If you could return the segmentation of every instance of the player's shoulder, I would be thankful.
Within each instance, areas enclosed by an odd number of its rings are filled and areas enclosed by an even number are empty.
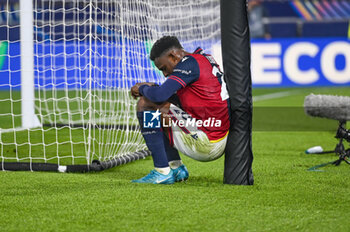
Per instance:
[[[184,56],[175,67],[174,70],[174,72],[182,72],[187,70],[187,71],[191,70],[193,72],[197,72],[199,71],[199,67],[198,62],[195,57],[191,54]]]
[[[177,67],[188,67],[194,65],[198,65],[198,63],[196,59],[193,55],[194,54],[191,54],[184,56],[179,62],[176,66]]]

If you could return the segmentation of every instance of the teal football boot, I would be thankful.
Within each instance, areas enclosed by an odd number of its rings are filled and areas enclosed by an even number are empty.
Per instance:
[[[139,179],[133,180],[131,181],[134,183],[143,183],[162,184],[174,184],[175,180],[174,174],[172,170],[170,170],[169,174],[166,175],[162,174],[155,170],[152,170],[149,174]]]
[[[179,182],[187,180],[189,178],[189,174],[187,169],[185,165],[182,164],[181,166],[175,169],[172,169],[175,180],[175,182]]]

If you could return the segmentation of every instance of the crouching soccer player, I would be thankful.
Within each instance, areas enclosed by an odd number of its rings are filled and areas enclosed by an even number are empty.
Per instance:
[[[167,79],[161,86],[150,83],[138,83],[131,88],[131,93],[134,98],[140,98],[137,105],[137,115],[145,142],[152,154],[155,169],[144,177],[133,181],[138,183],[170,184],[188,179],[189,174],[179,155],[178,151],[190,157],[200,161],[210,161],[218,158],[224,154],[229,126],[229,111],[228,96],[223,76],[218,66],[212,57],[204,53],[201,48],[197,48],[194,53],[186,52],[175,36],[164,36],[155,43],[151,50],[150,58]],[[151,121],[161,116],[161,128],[149,128],[144,124],[145,114],[153,110]]]

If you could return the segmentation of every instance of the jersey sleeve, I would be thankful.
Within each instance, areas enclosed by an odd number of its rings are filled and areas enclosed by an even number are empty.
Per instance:
[[[139,87],[139,91],[141,95],[152,101],[152,102],[159,103],[166,101],[174,94],[175,94],[177,90],[181,88],[181,86],[178,82],[171,79],[167,79],[161,86],[153,86],[143,85]]]
[[[171,79],[177,81],[183,88],[199,79],[200,73],[199,67],[198,63],[194,57],[190,56],[185,56],[175,67],[172,74],[169,75],[168,79]]]

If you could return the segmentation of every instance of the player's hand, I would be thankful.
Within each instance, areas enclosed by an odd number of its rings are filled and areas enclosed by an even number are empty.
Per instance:
[[[140,84],[142,83],[138,83],[134,85],[131,89],[131,94],[134,99],[137,99],[137,97],[140,97],[139,88],[141,86]]]
[[[131,94],[135,100],[136,99],[138,98],[136,97],[140,97],[139,88],[140,86],[145,85],[152,86],[156,85],[155,83],[147,82],[144,82],[140,83],[136,83],[131,89]]]

